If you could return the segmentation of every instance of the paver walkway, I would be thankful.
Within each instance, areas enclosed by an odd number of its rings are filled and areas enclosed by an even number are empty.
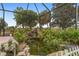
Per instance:
[[[0,44],[6,43],[10,41],[11,40],[13,40],[13,37],[9,36],[1,36],[0,39]]]

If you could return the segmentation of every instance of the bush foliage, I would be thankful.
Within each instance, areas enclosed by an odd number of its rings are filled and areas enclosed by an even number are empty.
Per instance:
[[[19,43],[22,42],[26,41],[28,38],[27,33],[31,30],[29,29],[17,29],[14,31],[14,35],[13,35],[15,38]]]
[[[16,29],[14,33],[14,35],[15,39],[19,42],[23,42],[24,41],[28,42],[28,44],[30,47],[30,53],[33,55],[47,55],[48,54],[62,49],[63,48],[59,45],[64,44],[64,45],[69,44],[79,44],[79,29],[75,30],[77,29],[72,28],[68,28],[64,30],[60,29],[56,29],[52,28],[54,29],[44,29],[40,30],[38,29],[37,33],[38,33],[36,37],[30,37],[29,37],[28,33],[29,33],[32,31],[29,29]],[[32,32],[32,34],[33,36],[36,34]]]

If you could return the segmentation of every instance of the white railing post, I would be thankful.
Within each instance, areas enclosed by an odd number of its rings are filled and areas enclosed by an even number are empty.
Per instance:
[[[64,56],[78,56],[79,54],[79,46],[75,46],[77,47],[66,49],[64,50],[64,54],[65,52]]]
[[[64,55],[67,56],[68,54],[68,50],[66,48],[64,51]]]

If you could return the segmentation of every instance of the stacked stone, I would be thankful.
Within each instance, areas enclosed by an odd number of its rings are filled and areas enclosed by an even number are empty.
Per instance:
[[[24,43],[25,44],[20,45],[19,49],[20,49],[19,53],[16,55],[21,56],[29,56],[30,55],[29,50],[29,46],[28,45]]]

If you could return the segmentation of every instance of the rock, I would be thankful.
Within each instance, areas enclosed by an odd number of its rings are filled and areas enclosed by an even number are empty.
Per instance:
[[[29,50],[30,49],[28,45],[26,43],[22,43],[21,45],[20,43],[19,49],[20,49],[17,55],[20,56],[26,56],[30,55]]]
[[[0,56],[6,56],[6,52],[0,52]]]
[[[21,52],[20,52],[16,55],[21,56],[26,56],[25,52],[23,51]]]

